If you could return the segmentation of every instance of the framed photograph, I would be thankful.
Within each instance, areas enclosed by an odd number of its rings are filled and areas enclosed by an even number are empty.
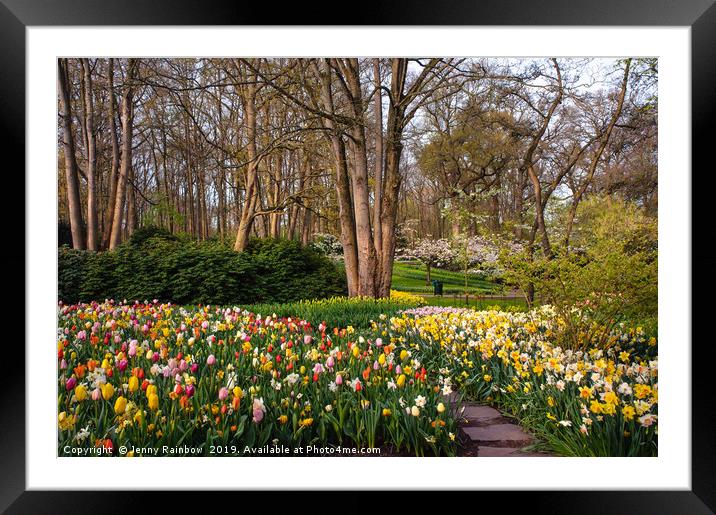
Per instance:
[[[136,490],[424,490],[513,491],[532,504],[553,512],[712,513],[716,506],[712,433],[703,416],[714,408],[708,384],[707,336],[694,333],[710,304],[693,294],[709,290],[709,269],[696,276],[696,264],[714,262],[693,243],[709,234],[710,161],[706,161],[713,135],[716,8],[711,0],[609,2],[455,3],[443,7],[392,2],[374,13],[366,8],[342,23],[292,7],[164,2],[147,5],[1,0],[0,100],[6,155],[23,156],[6,174],[15,179],[7,213],[23,213],[26,223],[8,222],[7,273],[25,266],[25,303],[8,291],[6,364],[2,390],[0,508],[11,513],[54,513],[77,496],[104,500]],[[14,350],[18,331],[24,335],[25,353]]]

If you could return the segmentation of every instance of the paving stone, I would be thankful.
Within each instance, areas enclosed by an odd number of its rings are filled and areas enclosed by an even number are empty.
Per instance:
[[[487,446],[520,448],[530,444],[533,438],[517,426],[512,424],[496,424],[480,427],[464,427],[463,430],[472,440]]]
[[[461,417],[471,420],[475,420],[483,423],[487,423],[491,421],[501,420],[503,417],[499,411],[492,407],[481,405],[467,405]]]

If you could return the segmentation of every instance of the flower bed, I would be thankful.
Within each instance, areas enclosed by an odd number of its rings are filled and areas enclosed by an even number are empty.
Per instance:
[[[290,318],[260,317],[246,311],[209,307],[187,309],[163,304],[118,305],[93,303],[60,307],[59,314],[58,356],[59,370],[59,455],[72,454],[77,447],[102,447],[114,449],[173,449],[181,445],[199,448],[205,456],[219,449],[235,456],[269,444],[294,449],[311,444],[385,448],[397,453],[455,455],[456,418],[428,371],[406,351],[382,340],[380,335],[362,336],[350,327],[341,329]]]
[[[456,455],[459,417],[444,396],[456,388],[468,398],[496,404],[512,412],[558,454],[628,456],[657,454],[658,365],[655,339],[646,338],[640,329],[614,331],[605,350],[569,351],[554,345],[557,319],[548,307],[525,313],[439,308],[409,309],[394,317],[379,315],[362,330],[267,313],[260,315],[236,308],[178,307],[167,304],[117,304],[110,302],[62,306],[58,310],[58,454],[77,455],[76,448],[108,448],[116,456],[118,449],[170,449],[187,445],[202,454],[242,455],[267,445],[296,449],[310,445],[360,448],[379,447],[392,453],[423,455]],[[361,301],[322,300],[330,311],[343,302],[357,308]]]
[[[546,306],[528,313],[424,308],[408,311],[390,320],[391,341],[397,345],[407,344],[417,359],[439,368],[439,373],[450,378],[454,385],[469,398],[497,404],[516,415],[526,426],[549,444],[553,451],[566,455],[589,456],[649,456],[657,454],[658,364],[656,338],[647,338],[641,328],[629,329],[621,327],[609,336],[607,348],[576,351],[562,349],[554,344],[557,316]]]

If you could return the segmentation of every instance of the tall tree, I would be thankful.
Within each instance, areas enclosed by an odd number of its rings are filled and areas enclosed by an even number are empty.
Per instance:
[[[94,124],[93,91],[91,69],[89,59],[81,58],[83,89],[84,94],[83,101],[85,114],[84,114],[86,137],[86,153],[87,167],[86,171],[87,183],[87,249],[94,251],[98,250],[98,239],[97,199],[96,170],[97,159],[96,154],[96,142]]]
[[[112,218],[112,227],[109,246],[110,250],[114,249],[121,243],[122,222],[128,184],[131,175],[133,138],[133,108],[134,82],[139,64],[138,59],[129,59],[127,66],[126,78],[123,88],[120,120],[121,118],[122,134],[121,161],[120,165],[114,210]]]
[[[72,125],[72,118],[68,63],[67,59],[58,59],[58,86],[63,127],[63,135],[65,166],[65,173],[70,223],[73,244],[73,248],[78,249],[86,248],[80,197],[78,173],[78,166],[76,160],[74,139]]]

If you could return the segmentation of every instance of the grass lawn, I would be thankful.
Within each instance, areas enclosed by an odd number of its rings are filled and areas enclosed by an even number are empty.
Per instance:
[[[428,305],[436,306],[467,307],[477,310],[485,310],[497,306],[504,310],[510,309],[527,310],[527,304],[525,300],[521,298],[511,299],[478,299],[470,297],[466,300],[464,295],[446,295],[444,296],[422,296]]]
[[[426,267],[420,262],[396,262],[393,269],[392,288],[396,290],[418,293],[433,293],[432,284],[426,285]],[[431,280],[438,280],[443,281],[443,291],[445,295],[456,293],[464,293],[465,285],[464,274],[440,269],[431,268]],[[472,275],[468,275],[468,292],[472,294],[499,293],[501,289],[500,285],[478,278]]]

